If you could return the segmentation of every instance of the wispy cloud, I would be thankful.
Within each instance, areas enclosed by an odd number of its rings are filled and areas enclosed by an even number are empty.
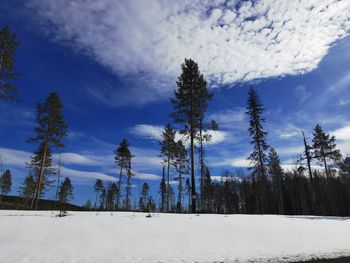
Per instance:
[[[162,139],[162,135],[164,127],[163,126],[144,124],[139,124],[129,129],[130,133],[143,138],[155,141],[161,141]],[[222,131],[208,130],[207,133],[211,136],[211,140],[205,143],[211,145],[217,144],[222,142],[226,139],[228,134],[226,132]],[[185,139],[183,135],[182,135],[178,132],[176,132],[175,138],[176,140]]]
[[[36,13],[41,23],[50,34],[50,38],[62,43],[67,44],[91,57],[114,72],[127,77],[139,75],[146,76],[164,76],[172,78],[180,73],[180,65],[185,57],[190,57],[198,61],[201,70],[212,83],[229,84],[239,81],[248,81],[265,78],[306,73],[316,68],[334,42],[346,36],[350,26],[348,12],[350,5],[348,1],[321,0],[316,3],[305,0],[296,2],[287,0],[281,1],[274,0],[262,1],[205,1],[193,0],[164,2],[160,0],[152,1],[135,0],[122,2],[110,0],[96,1],[87,3],[82,0],[66,0],[62,1],[48,0],[32,0],[26,5]],[[135,89],[149,96],[137,96],[141,101],[154,100],[156,94],[166,95],[172,90],[172,85],[157,85],[149,84]],[[102,90],[94,94],[102,99],[107,98]]]
[[[62,166],[61,169],[61,175],[64,177],[68,177],[80,179],[91,180],[100,179],[104,181],[117,181],[116,177],[113,177],[109,175],[103,173],[97,172],[85,171],[72,169]]]
[[[246,122],[244,126],[242,123],[246,121],[246,115],[245,110],[244,108],[240,107],[233,109],[227,109],[223,111],[216,112],[209,115],[208,119],[212,119],[218,122],[220,128],[233,129],[245,129],[246,131],[248,123]]]
[[[311,95],[311,92],[308,92],[305,85],[300,85],[295,88],[295,92],[296,96],[299,101],[300,104],[304,103]]]

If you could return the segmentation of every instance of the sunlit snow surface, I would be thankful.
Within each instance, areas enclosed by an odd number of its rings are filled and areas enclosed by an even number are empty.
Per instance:
[[[298,216],[250,215],[200,215],[154,214],[148,219],[144,213],[78,212],[70,212],[68,216],[61,218],[55,217],[56,213],[48,211],[37,212],[31,211],[0,211],[0,263],[19,263],[24,262],[49,263],[86,263],[99,262],[106,263],[119,262],[123,263],[134,262],[268,262],[279,262],[291,260],[312,258],[316,256],[327,257],[350,256],[350,218]]]

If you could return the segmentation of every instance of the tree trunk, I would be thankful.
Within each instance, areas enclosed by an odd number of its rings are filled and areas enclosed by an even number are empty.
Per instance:
[[[201,203],[201,210],[203,213],[204,207],[204,200],[203,191],[204,173],[204,158],[203,141],[202,126],[202,122],[201,120],[200,129],[200,170],[201,168],[200,175],[201,173],[200,181],[200,185]]]
[[[195,179],[194,162],[194,135],[193,128],[191,128],[191,148],[191,182],[192,200],[192,213],[196,213],[196,198],[195,183]]]
[[[169,208],[170,202],[170,158],[168,158],[167,163],[167,204],[166,202],[167,208],[167,212],[171,211],[170,210],[170,206]]]

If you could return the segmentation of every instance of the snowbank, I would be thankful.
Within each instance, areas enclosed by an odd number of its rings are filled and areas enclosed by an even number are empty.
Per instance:
[[[41,212],[25,211],[0,211],[0,263],[19,263],[23,262],[48,263],[88,263],[97,262],[101,263],[156,262],[249,262],[264,262],[268,259],[278,262],[294,259],[305,259],[317,256],[335,257],[342,255],[350,256],[350,218],[322,217],[298,217],[266,215],[198,215],[155,214],[150,218],[146,218],[146,214],[139,213],[81,212],[71,212],[69,216],[61,218],[55,217],[55,213],[45,211]]]

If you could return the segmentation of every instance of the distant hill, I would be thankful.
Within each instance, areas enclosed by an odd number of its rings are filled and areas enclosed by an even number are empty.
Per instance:
[[[31,200],[26,200],[22,197],[16,196],[12,196],[4,195],[2,198],[0,205],[0,209],[11,209],[30,210],[30,206]],[[59,210],[60,206],[59,202],[57,202],[54,200],[40,199],[39,202],[38,210]],[[81,211],[85,210],[83,207],[72,204],[68,204],[67,209],[67,210],[74,211]]]

